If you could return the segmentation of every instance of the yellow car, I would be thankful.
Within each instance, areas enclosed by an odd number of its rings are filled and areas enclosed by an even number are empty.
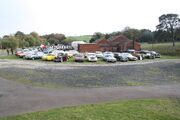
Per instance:
[[[42,59],[45,60],[51,61],[55,59],[56,57],[56,55],[52,54],[48,54],[47,56],[43,56]]]
[[[73,54],[71,53],[67,53],[68,58],[74,57],[73,56]]]

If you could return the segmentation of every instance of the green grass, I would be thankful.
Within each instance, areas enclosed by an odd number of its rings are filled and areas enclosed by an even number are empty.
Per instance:
[[[180,59],[180,56],[163,56],[159,59]]]
[[[4,118],[0,118],[0,120],[180,120],[180,100],[172,99],[145,99],[143,100],[129,100],[117,102],[108,103],[100,104],[95,104],[80,106],[68,107],[55,109],[44,111],[42,111],[20,115],[6,117]]]
[[[0,56],[0,59],[22,59],[14,55],[9,55],[7,56]]]
[[[152,44],[154,45],[150,44],[142,44],[142,49],[148,50],[152,50],[157,52],[163,55],[170,56],[180,56],[180,43],[176,43],[174,48],[172,45],[172,43],[160,43],[158,44]]]
[[[89,42],[92,37],[92,35],[85,35],[81,36],[70,36],[66,38],[68,38],[79,41],[83,41],[89,43]]]

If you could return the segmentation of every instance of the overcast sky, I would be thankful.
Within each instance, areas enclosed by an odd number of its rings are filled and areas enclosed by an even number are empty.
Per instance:
[[[62,33],[67,36],[82,35],[87,35],[92,34],[95,32],[109,33],[110,32],[123,30],[124,28],[128,26],[132,28],[142,29],[146,29],[155,30],[155,27],[159,22],[157,18],[163,14],[172,13],[180,14],[180,0],[0,0],[0,36],[8,35],[9,34],[13,34],[17,31],[21,31],[27,34],[34,31],[40,34],[40,35],[54,33]]]

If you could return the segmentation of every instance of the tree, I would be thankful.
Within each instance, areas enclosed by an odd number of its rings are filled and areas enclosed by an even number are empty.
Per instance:
[[[175,38],[174,40],[175,36],[175,30],[180,27],[180,18],[178,18],[178,14],[164,14],[160,16],[159,19],[159,24],[155,27],[159,30],[166,31],[170,33],[171,35],[171,39],[173,42],[173,46],[175,46]]]
[[[51,44],[57,44],[61,43],[64,39],[66,39],[65,35],[63,34],[57,34],[51,33],[53,34],[45,35],[42,37],[46,38],[47,42],[49,42]]]
[[[135,46],[134,45],[135,41],[139,41],[140,37],[140,31],[137,29],[132,29],[128,28],[128,30],[126,27],[122,34],[128,38],[129,39],[133,40],[133,49]]]
[[[31,34],[29,35],[25,35],[24,39],[25,41],[25,46],[28,47],[35,46],[36,44],[36,40]]]
[[[11,49],[12,54],[13,54],[13,50],[15,50],[18,46],[18,41],[14,36],[10,35],[11,36],[7,36],[3,37],[2,44],[2,48],[5,49]]]
[[[151,42],[152,44],[153,40],[152,42],[153,38],[153,32],[149,31],[151,30],[146,29],[142,29],[141,32],[140,38],[140,42],[146,42],[150,43]]]
[[[2,39],[0,37],[0,49],[2,49]]]
[[[103,33],[99,32],[95,32],[92,37],[90,41],[90,43],[91,43],[98,39],[105,39],[105,35]]]
[[[38,34],[39,33],[33,32],[31,32],[30,35],[32,35],[35,39],[35,43],[36,41],[35,45],[38,46],[42,44],[45,44],[45,38],[44,40],[42,36],[41,38]]]
[[[17,31],[14,35],[15,37],[18,41],[18,45],[19,47],[24,48],[25,46],[25,42],[24,37],[25,39],[25,34],[23,32],[19,31]]]

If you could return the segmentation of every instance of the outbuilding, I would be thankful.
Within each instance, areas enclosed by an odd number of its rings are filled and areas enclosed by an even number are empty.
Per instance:
[[[120,36],[112,37],[106,40],[97,40],[93,42],[95,43],[83,44],[79,44],[78,47],[78,51],[81,52],[88,52],[103,51],[101,52],[107,51],[118,52],[125,51],[129,49],[141,50],[141,45],[138,43],[132,40],[130,40],[126,37],[121,35]]]

